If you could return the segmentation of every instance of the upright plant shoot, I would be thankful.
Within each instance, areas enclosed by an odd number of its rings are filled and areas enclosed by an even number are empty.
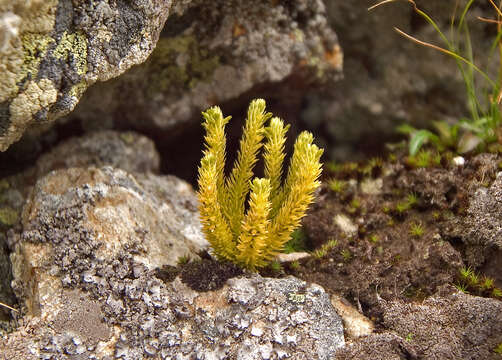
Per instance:
[[[222,260],[228,260],[251,270],[264,267],[281,251],[294,229],[298,227],[309,205],[314,200],[314,193],[321,183],[317,180],[321,173],[320,157],[324,151],[313,144],[313,135],[305,131],[300,134],[295,143],[286,178],[283,180],[282,166],[285,157],[284,146],[289,126],[285,126],[282,120],[265,111],[265,101],[261,99],[252,101],[249,107],[237,158],[228,177],[224,174],[226,151],[225,126],[231,117],[224,117],[219,107],[213,107],[202,113],[204,119],[203,126],[206,130],[205,147],[199,169],[198,186],[199,210],[204,233],[218,258]],[[264,171],[264,178],[253,178],[253,169],[263,149]]]

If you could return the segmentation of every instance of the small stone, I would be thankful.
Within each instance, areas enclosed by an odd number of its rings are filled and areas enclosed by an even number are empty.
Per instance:
[[[457,166],[461,166],[465,165],[465,158],[461,156],[458,156],[452,159],[453,163]]]
[[[251,330],[251,335],[259,337],[263,335],[263,329],[258,327],[253,326]]]

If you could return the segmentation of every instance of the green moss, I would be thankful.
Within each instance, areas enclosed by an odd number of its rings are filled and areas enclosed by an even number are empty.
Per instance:
[[[349,249],[344,249],[339,253],[341,254],[344,261],[345,262],[349,262],[352,258],[352,254]]]
[[[330,179],[328,182],[328,187],[335,193],[343,193],[347,185],[347,182],[343,180],[335,179]]]
[[[172,87],[180,87],[186,89],[194,88],[198,82],[205,81],[210,78],[214,71],[219,65],[219,56],[210,53],[208,49],[202,48],[194,36],[181,36],[172,38],[163,38],[158,41],[157,46],[149,60],[149,68],[152,75],[148,89],[149,93],[165,92]]]
[[[5,179],[0,179],[0,193],[1,193],[6,190],[10,188],[10,186],[9,182]]]
[[[135,138],[134,134],[131,132],[123,132],[125,133],[121,133],[119,137],[125,143],[130,145],[134,142]]]
[[[501,344],[500,342],[494,350],[495,353],[500,354],[502,355],[502,343]]]
[[[0,225],[6,226],[9,227],[13,226],[17,221],[18,219],[18,214],[15,210],[10,207],[6,207],[0,208]]]
[[[291,237],[289,241],[285,244],[283,252],[286,253],[300,252],[307,251],[309,247],[308,244],[308,240],[307,236],[302,228],[297,228],[291,235]]]
[[[423,235],[425,230],[423,225],[419,223],[412,223],[410,226],[409,234],[414,237],[419,238]]]
[[[57,59],[62,59],[68,61],[71,55],[75,65],[77,73],[82,76],[87,72],[87,39],[85,35],[81,32],[72,33],[64,32],[59,42],[53,52],[53,56]]]

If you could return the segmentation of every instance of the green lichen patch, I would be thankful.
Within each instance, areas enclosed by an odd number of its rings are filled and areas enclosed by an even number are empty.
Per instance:
[[[82,76],[87,72],[87,39],[82,32],[70,33],[65,31],[62,36],[56,47],[53,51],[52,55],[57,59],[63,59],[64,61],[73,60],[77,73]]]
[[[165,92],[172,88],[192,89],[199,81],[206,81],[212,74],[219,65],[219,56],[211,53],[206,49],[200,46],[195,37],[191,36],[180,36],[178,37],[160,39],[149,61],[150,74],[156,74],[151,80],[148,89],[149,93]]]
[[[17,211],[10,207],[7,206],[5,207],[0,208],[0,226],[4,226],[9,227],[13,226],[17,221],[18,219],[18,215]]]
[[[21,38],[24,56],[23,57],[23,64],[21,70],[18,75],[16,81],[19,82],[26,78],[33,79],[36,77],[39,69],[40,62],[45,56],[49,47],[54,41],[50,36],[44,34],[28,33],[24,33]]]

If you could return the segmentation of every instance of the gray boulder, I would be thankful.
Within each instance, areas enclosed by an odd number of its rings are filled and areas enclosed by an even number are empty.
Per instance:
[[[173,6],[173,0],[154,1],[148,0],[122,1],[78,2],[67,0],[34,1],[10,0],[0,0],[0,7],[0,120],[0,151],[6,150],[13,142],[17,141],[29,126],[51,122],[73,110],[82,95],[91,84],[118,76],[132,66],[143,62],[154,48],[163,25]]]

